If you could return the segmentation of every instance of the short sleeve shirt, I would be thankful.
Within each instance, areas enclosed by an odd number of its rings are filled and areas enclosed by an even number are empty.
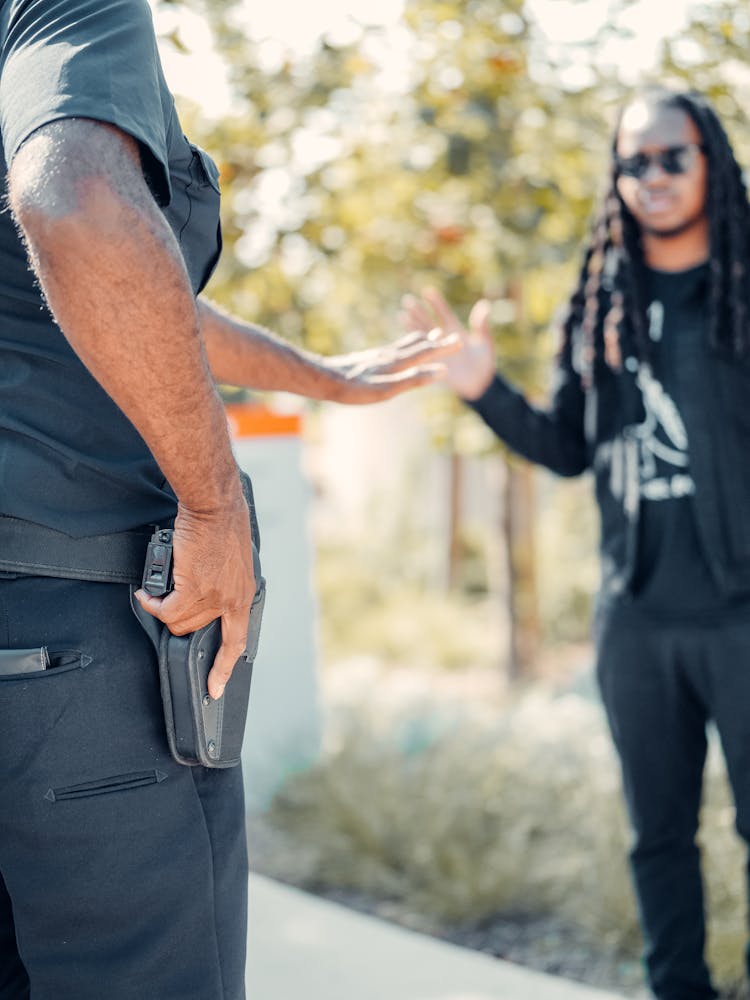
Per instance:
[[[138,140],[145,179],[181,247],[195,295],[205,286],[221,250],[218,171],[209,156],[185,138],[160,63],[150,9],[143,0],[0,0],[0,200],[6,201],[8,167],[19,148],[34,131],[55,120],[77,117],[110,123]],[[176,498],[139,433],[82,364],[48,311],[9,211],[0,212],[0,513],[47,525],[75,536],[114,532],[152,523],[166,523],[176,512]]]

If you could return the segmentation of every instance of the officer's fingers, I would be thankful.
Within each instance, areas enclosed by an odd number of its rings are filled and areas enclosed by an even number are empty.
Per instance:
[[[423,341],[426,335],[424,331],[416,329],[410,325],[409,331],[390,345],[391,349],[396,350],[400,350],[406,348],[415,343]]]
[[[170,632],[176,635],[183,635],[196,630],[208,624],[219,616],[219,610],[204,603],[189,601],[181,594],[174,591],[164,597],[157,598],[147,594],[142,590],[138,590],[135,595],[144,609],[166,625]]]
[[[435,328],[426,337],[422,336],[416,341],[406,346],[402,346],[391,358],[381,363],[374,369],[373,374],[382,375],[393,374],[435,363],[440,360],[457,352],[462,346],[461,338],[456,334],[445,335],[441,329]]]
[[[220,698],[238,660],[246,648],[250,605],[242,609],[225,614],[221,619],[222,635],[222,644],[217,654],[208,677],[208,692],[213,699]]]
[[[365,404],[383,401],[393,397],[405,391],[432,384],[445,378],[446,372],[445,364],[430,364],[408,369],[404,371],[391,374],[376,375],[368,378],[366,383],[357,386],[356,391],[342,397],[342,401],[352,403]]]

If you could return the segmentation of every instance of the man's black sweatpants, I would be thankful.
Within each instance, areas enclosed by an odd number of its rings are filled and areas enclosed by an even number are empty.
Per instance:
[[[213,770],[180,766],[168,755],[154,649],[130,610],[128,586],[41,578],[0,579],[0,649],[48,647],[55,667],[17,679],[0,679],[0,1000],[228,1000],[244,999],[247,865],[241,769]]]
[[[708,720],[713,718],[718,728],[735,799],[737,830],[746,841],[750,841],[750,617],[709,624],[661,624],[628,606],[601,611],[596,630],[598,679],[612,734],[621,761],[625,794],[634,833],[631,862],[645,940],[645,957],[650,984],[659,1000],[705,1000],[716,997],[704,958],[704,906],[699,853],[696,843]]]

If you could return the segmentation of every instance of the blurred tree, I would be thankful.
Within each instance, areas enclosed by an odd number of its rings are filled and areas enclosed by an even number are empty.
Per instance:
[[[750,5],[746,2],[728,2],[702,4],[696,11],[690,24],[682,34],[665,42],[662,49],[661,78],[705,93],[711,98],[728,130],[739,157],[745,166],[750,166],[750,139],[746,109],[750,98],[750,69],[747,58],[750,41]]]
[[[521,0],[410,0],[398,29],[356,25],[347,38],[326,35],[312,54],[292,59],[276,42],[253,40],[242,27],[239,0],[199,0],[227,62],[237,102],[234,115],[218,122],[202,119],[198,108],[182,109],[192,132],[218,156],[225,190],[223,216],[226,251],[210,293],[233,310],[323,353],[354,349],[395,335],[395,316],[401,294],[429,283],[439,285],[461,313],[481,295],[493,300],[499,365],[532,395],[540,392],[554,346],[545,334],[552,313],[568,292],[606,157],[607,109],[621,93],[615,80],[598,78],[587,88],[569,92],[534,75],[531,28]],[[535,647],[536,615],[532,518],[521,514],[534,495],[531,469],[514,461],[506,478],[510,566],[515,585],[515,661],[527,659]],[[451,457],[451,583],[460,584],[461,483],[464,423],[475,419],[446,396],[430,412],[437,441]]]

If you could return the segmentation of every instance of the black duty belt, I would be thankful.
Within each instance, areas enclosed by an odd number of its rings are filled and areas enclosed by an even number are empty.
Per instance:
[[[141,584],[145,557],[151,533],[149,528],[137,530],[76,538],[44,526],[9,516],[0,516],[0,571],[33,575],[116,583]]]

